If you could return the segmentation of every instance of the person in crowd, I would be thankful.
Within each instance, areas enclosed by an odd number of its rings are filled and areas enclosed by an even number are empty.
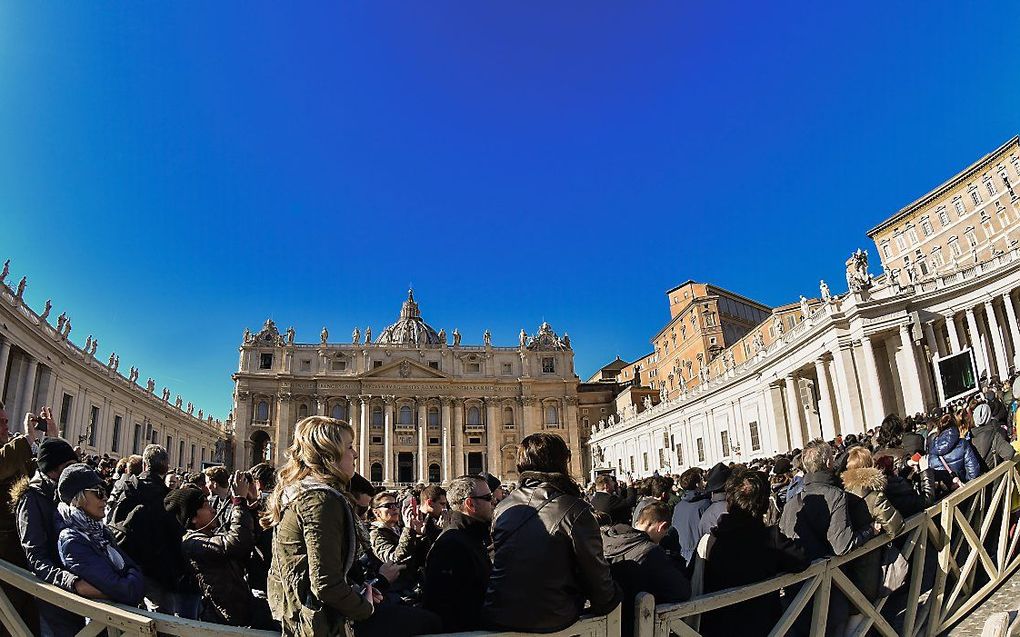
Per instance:
[[[648,592],[654,596],[656,603],[673,603],[687,600],[691,593],[690,583],[685,572],[686,565],[668,556],[660,544],[670,530],[671,514],[668,505],[662,502],[652,502],[643,507],[635,526],[621,523],[604,529],[602,536],[605,556],[610,565],[612,575],[623,591],[624,599],[622,622],[623,634],[628,637],[633,634],[633,601],[638,592]]]
[[[254,539],[254,547],[247,565],[248,582],[250,587],[259,594],[263,594],[266,590],[268,572],[271,561],[272,541],[272,529],[263,529],[260,524],[255,523],[253,527]],[[272,464],[266,463],[259,463],[251,468],[249,472],[253,489],[253,497],[249,507],[249,511],[253,520],[259,520],[265,512],[268,499],[276,483],[276,471]]]
[[[57,523],[61,529],[58,536],[58,553],[65,568],[76,576],[90,582],[102,594],[96,597],[134,606],[141,603],[146,588],[140,568],[116,543],[104,522],[107,493],[101,476],[85,463],[75,463],[64,469],[57,484],[57,492],[61,502],[58,506]]]
[[[164,500],[168,492],[165,481],[169,468],[169,455],[161,445],[149,444],[143,451],[143,472],[137,476],[129,476],[118,496],[117,500],[108,504],[107,522],[121,547],[142,570],[144,575],[146,604],[148,609],[197,620],[201,596],[196,586],[190,578],[180,550],[183,531],[176,519],[165,511]]]
[[[757,471],[743,469],[735,471],[727,480],[725,487],[728,509],[712,532],[711,546],[705,563],[703,589],[707,593],[759,582],[783,573],[801,572],[809,566],[810,561],[796,543],[774,526],[766,526],[763,521],[770,492],[769,482],[765,475]],[[780,596],[778,591],[703,615],[700,632],[707,637],[728,637],[732,635],[744,635],[751,637],[768,635],[783,613]]]
[[[599,528],[590,507],[581,497],[581,490],[569,475],[570,450],[562,438],[551,433],[536,433],[523,438],[518,449],[517,466],[520,486],[496,508],[492,531],[493,547],[493,569],[489,580],[483,612],[483,623],[492,629],[531,632],[552,632],[564,629],[576,621],[587,600],[593,615],[607,614],[620,602],[620,591],[613,581],[604,554]]]
[[[483,479],[485,479],[493,496],[492,502],[494,507],[506,497],[507,493],[503,486],[501,481],[498,477],[488,472],[480,474]]]
[[[897,469],[891,456],[875,456],[875,466],[882,471],[886,479],[885,495],[889,502],[906,519],[925,509],[935,502],[935,480],[934,473],[928,466],[928,458],[916,452],[908,461],[905,468]]]
[[[665,503],[668,499],[672,488],[672,481],[663,476],[658,475],[654,475],[643,482],[641,490],[641,495],[634,507],[631,522],[631,526],[636,525],[639,516],[643,508],[649,504],[657,502]]]
[[[601,526],[630,521],[630,511],[625,502],[614,493],[615,483],[613,476],[606,474],[600,474],[594,481],[594,492],[591,496],[590,501]]]
[[[925,436],[917,432],[918,424],[918,419],[911,419],[904,423],[901,439],[901,446],[908,455],[912,456],[917,453],[925,454]],[[920,424],[924,426],[924,420],[922,417]]]
[[[967,435],[961,432],[961,422],[956,414],[945,414],[940,419],[937,428],[930,439],[929,448],[929,464],[943,483],[950,484],[957,478],[962,484],[977,477],[981,474],[980,459]]]
[[[229,488],[230,472],[223,466],[207,467],[203,472],[205,476],[205,488],[211,505],[216,513],[219,526],[225,530],[229,525],[232,518],[230,509],[232,505]]]
[[[31,480],[23,479],[12,488],[11,498],[16,508],[18,534],[31,571],[45,582],[84,596],[96,598],[101,596],[101,592],[86,580],[78,577],[63,567],[58,553],[58,532],[56,526],[57,504],[56,485],[63,469],[79,461],[73,449],[65,440],[55,437],[42,439],[38,447],[37,458],[37,471]],[[84,618],[38,599],[39,634],[45,637],[72,636],[85,626]]]
[[[266,601],[257,599],[245,579],[246,565],[254,548],[254,524],[248,505],[257,501],[258,494],[255,485],[247,474],[236,471],[229,487],[232,500],[231,524],[226,531],[219,532],[217,518],[204,493],[191,487],[174,490],[167,495],[165,505],[186,530],[182,543],[182,553],[189,563],[202,592],[203,604],[201,619],[212,623],[259,628],[272,628],[273,624]]]
[[[1001,425],[993,416],[992,408],[989,403],[979,403],[974,407],[971,416],[974,427],[971,431],[971,443],[981,463],[982,472],[986,472],[996,467],[1001,462],[1012,460],[1017,453],[1009,442]]]
[[[379,560],[407,566],[406,572],[412,572],[418,568],[417,558],[419,554],[418,547],[426,519],[419,515],[408,516],[408,525],[401,522],[400,503],[392,492],[381,492],[374,497],[371,504],[371,509],[375,517],[370,534],[373,552]],[[411,580],[398,582],[398,588],[410,584]]]
[[[912,455],[903,445],[904,429],[907,425],[896,415],[890,414],[883,420],[876,437],[877,449],[874,454],[875,463],[887,456],[891,459],[895,468],[900,471],[906,468],[907,462]]]
[[[282,635],[308,637],[345,634],[346,622],[364,620],[372,616],[375,606],[382,598],[369,583],[363,591],[355,590],[348,582],[347,576],[354,562],[357,543],[356,518],[347,493],[358,455],[353,446],[354,431],[346,422],[321,416],[310,416],[298,422],[284,467],[279,471],[277,484],[268,502],[263,524],[275,530],[267,595],[274,618],[281,623]]]
[[[428,554],[425,568],[423,606],[440,616],[444,632],[459,632],[481,629],[481,613],[491,566],[488,552],[494,496],[486,479],[478,476],[463,476],[452,481],[446,491],[451,510],[445,514],[443,529]]]
[[[680,476],[679,485],[682,491],[681,497],[674,508],[671,523],[678,536],[680,552],[686,564],[691,564],[696,548],[701,536],[700,529],[701,516],[711,503],[709,497],[701,491],[704,487],[703,474],[701,469],[693,467],[688,469]]]
[[[175,472],[171,472],[166,475],[164,480],[168,490],[172,491],[179,488],[182,482],[182,476]]]
[[[443,513],[449,509],[448,499],[445,490],[440,485],[430,485],[420,490],[420,502],[417,509],[407,511],[406,517],[419,517],[422,522],[421,541],[419,549],[422,553],[420,563],[424,564],[424,556],[442,531],[441,520]]]
[[[704,489],[706,494],[710,494],[711,502],[702,514],[698,527],[699,537],[710,533],[727,510],[725,491],[725,483],[731,474],[731,468],[720,462],[709,471]]]

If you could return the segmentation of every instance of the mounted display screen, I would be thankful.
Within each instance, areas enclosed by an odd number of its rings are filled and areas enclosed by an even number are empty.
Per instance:
[[[936,358],[934,364],[940,401],[943,406],[956,400],[978,391],[979,389],[972,350],[968,348],[943,358]]]

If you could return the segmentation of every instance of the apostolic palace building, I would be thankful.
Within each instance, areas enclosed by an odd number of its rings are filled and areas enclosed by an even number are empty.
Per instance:
[[[980,376],[1008,379],[1020,365],[1020,330],[1017,305],[1020,288],[1020,146],[1015,137],[870,230],[880,257],[882,274],[870,275],[868,254],[858,249],[846,263],[846,293],[837,294],[822,280],[817,297],[776,308],[757,325],[747,328],[747,312],[761,310],[761,305],[708,285],[686,284],[668,292],[672,320],[652,340],[654,351],[635,362],[615,361],[601,369],[586,385],[640,386],[658,390],[654,400],[594,423],[589,443],[594,467],[640,478],[656,471],[680,472],[688,467],[742,461],[802,447],[807,440],[877,429],[886,413],[915,414],[939,406],[933,359],[970,348]]]
[[[495,346],[486,330],[482,344],[462,344],[459,331],[434,330],[423,318],[410,290],[396,321],[373,337],[372,328],[354,329],[347,343],[331,340],[325,327],[316,343],[297,343],[293,329],[282,334],[270,319],[257,334],[246,331],[241,347],[238,372],[234,376],[234,435],[237,467],[247,467],[263,460],[279,463],[293,436],[294,423],[307,415],[324,414],[350,422],[357,433],[360,473],[376,483],[444,482],[461,474],[487,471],[507,480],[514,480],[517,443],[531,432],[550,431],[565,437],[573,452],[574,472],[581,473],[581,449],[577,426],[577,385],[569,336],[559,337],[546,322],[531,336],[522,329],[516,346]]]

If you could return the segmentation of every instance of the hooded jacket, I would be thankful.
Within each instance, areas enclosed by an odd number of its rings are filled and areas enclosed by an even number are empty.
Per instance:
[[[1017,453],[1009,442],[1001,426],[993,421],[986,423],[975,427],[971,432],[971,443],[980,460],[982,471],[988,471],[996,467],[1001,462],[1012,460]]]
[[[981,472],[980,459],[973,446],[967,438],[961,438],[959,430],[956,426],[951,426],[930,439],[929,464],[935,471],[945,471],[946,467],[963,482],[969,481],[979,476]]]
[[[693,490],[687,490],[675,506],[672,518],[672,525],[677,533],[681,554],[688,565],[691,561],[701,536],[699,527],[702,516],[711,503],[709,496]]]
[[[444,632],[461,632],[481,629],[481,613],[491,566],[488,549],[490,541],[490,523],[469,517],[458,511],[446,511],[444,515],[444,527],[428,553],[425,568],[423,606],[441,616]]]
[[[591,602],[590,613],[604,616],[620,602],[620,591],[613,581],[604,554],[599,527],[590,507],[582,498],[579,488],[565,475],[556,473],[524,472],[520,475],[520,486],[499,504],[495,512],[492,529],[494,552],[493,569],[489,579],[482,620],[491,630],[532,632],[555,632],[566,628],[577,620],[586,600]]]

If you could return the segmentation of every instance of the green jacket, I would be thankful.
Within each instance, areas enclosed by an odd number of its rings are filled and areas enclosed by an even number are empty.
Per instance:
[[[268,596],[273,615],[282,625],[283,635],[309,637],[351,635],[350,622],[367,619],[373,612],[373,606],[351,587],[347,580],[347,572],[352,566],[356,551],[355,520],[348,499],[338,491],[322,483],[307,478],[288,488],[283,497],[283,515],[274,532],[273,553],[268,582]]]

